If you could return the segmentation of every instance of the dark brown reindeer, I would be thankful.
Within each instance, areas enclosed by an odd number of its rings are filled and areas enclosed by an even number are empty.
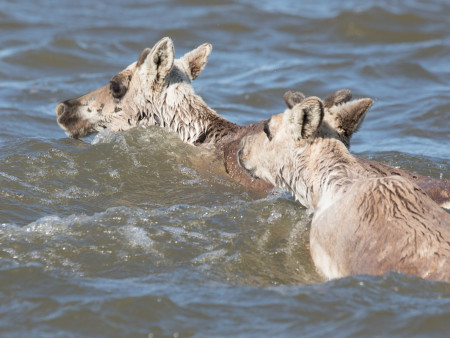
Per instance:
[[[245,126],[241,126],[226,120],[212,110],[194,90],[191,83],[204,68],[212,48],[211,44],[204,44],[175,60],[173,43],[170,38],[163,38],[151,49],[145,49],[135,62],[113,77],[108,85],[92,91],[80,97],[62,102],[56,108],[58,124],[72,137],[79,138],[107,129],[114,131],[124,131],[140,125],[145,126],[156,125],[177,133],[184,142],[199,146],[213,146],[223,155],[225,168],[232,178],[246,186],[260,190],[269,191],[273,186],[264,181],[252,178],[237,164],[236,155],[242,137],[263,130],[265,121]],[[348,146],[352,135],[358,128],[365,114],[372,104],[372,100],[366,99],[351,101],[351,93],[347,90],[341,90],[325,99],[325,119],[329,123],[323,127],[329,132],[340,136],[343,142]],[[434,199],[450,206],[450,183],[446,180],[438,180],[418,175],[373,161],[358,159],[364,165],[381,176],[397,174],[415,181]],[[302,93],[290,93],[285,99],[286,103],[291,106],[303,98]]]

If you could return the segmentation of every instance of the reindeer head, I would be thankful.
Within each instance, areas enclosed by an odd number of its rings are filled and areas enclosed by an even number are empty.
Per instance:
[[[293,166],[294,152],[302,152],[313,139],[322,122],[324,114],[323,105],[322,101],[316,97],[310,97],[303,100],[281,114],[274,115],[265,123],[263,131],[253,135],[245,137],[242,141],[241,148],[238,153],[238,160],[241,166],[247,170],[252,176],[265,180],[276,186],[280,186],[279,178],[284,170],[292,170]]]
[[[171,39],[166,37],[162,39],[152,48],[143,50],[138,59],[124,70],[113,76],[109,84],[105,86],[92,91],[78,98],[68,100],[61,103],[56,107],[57,121],[69,136],[76,138],[87,136],[92,133],[107,129],[114,131],[122,131],[132,128],[145,121],[146,125],[161,125],[161,112],[166,109],[165,105],[175,105],[178,99],[176,94],[184,95],[194,91],[190,83],[202,72],[212,48],[211,44],[204,44],[179,59],[174,60],[174,48]]]
[[[272,116],[265,124],[263,130],[242,140],[241,147],[238,153],[238,160],[240,165],[256,178],[260,178],[278,186],[282,185],[279,180],[283,171],[294,171],[294,161],[316,137],[338,139],[348,147],[353,133],[357,131],[373,101],[367,98],[351,101],[351,92],[345,89],[336,92],[326,98],[324,104],[318,97],[310,97],[306,99],[300,92],[287,92],[283,97],[288,108],[284,113]]]

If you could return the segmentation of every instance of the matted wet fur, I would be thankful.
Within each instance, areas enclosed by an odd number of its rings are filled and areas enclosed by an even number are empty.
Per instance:
[[[177,133],[183,141],[194,145],[213,146],[224,159],[225,168],[232,178],[244,185],[258,190],[269,191],[273,186],[264,181],[252,178],[238,165],[236,156],[242,137],[263,130],[266,121],[246,126],[240,126],[221,117],[205,103],[201,97],[194,92],[191,82],[202,72],[213,47],[207,42],[176,60],[173,44],[171,38],[162,38],[152,49],[144,49],[136,61],[114,76],[108,85],[92,91],[78,98],[62,102],[56,108],[58,124],[72,137],[84,137],[107,128],[113,131],[122,131],[139,126],[147,126],[156,125]],[[371,99],[351,100],[351,92],[347,90],[339,90],[325,99],[325,122],[322,127],[324,131],[338,137],[348,146],[352,135],[359,127],[367,111],[373,103]],[[361,163],[382,176],[395,173],[415,181],[429,193],[432,198],[450,204],[450,185],[447,180],[436,180],[385,165],[377,162],[360,159]],[[299,92],[291,92],[284,97],[287,106],[294,105],[305,97]]]
[[[323,132],[321,126],[325,122],[323,102],[318,98],[310,97],[282,113],[271,117],[264,131],[244,138],[238,154],[240,163],[252,176],[266,180],[274,185],[292,190],[296,198],[300,203],[314,211],[310,234],[310,249],[313,260],[319,272],[329,279],[360,274],[383,274],[393,270],[429,279],[450,282],[450,215],[442,209],[411,181],[399,176],[380,177],[372,171],[368,170],[354,157],[350,154],[346,146],[340,139]]]

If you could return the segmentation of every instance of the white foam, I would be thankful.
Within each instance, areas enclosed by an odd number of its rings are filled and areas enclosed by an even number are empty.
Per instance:
[[[221,258],[225,256],[226,256],[227,252],[225,249],[219,249],[217,250],[216,250],[204,253],[193,259],[192,260],[193,263],[206,263],[216,261]]]
[[[119,138],[123,138],[123,137],[120,133],[112,132],[112,131],[108,129],[104,129],[104,130],[96,134],[92,141],[91,140],[91,145],[104,144],[106,144],[111,143],[115,141]]]
[[[83,189],[77,186],[72,185],[68,187],[65,191],[56,193],[55,196],[58,198],[76,199],[99,196],[100,192],[94,189]]]
[[[53,215],[51,216],[46,216],[41,218],[25,227],[24,231],[29,232],[38,233],[46,235],[54,235],[58,233],[64,232],[68,227],[67,222],[62,220],[60,217]]]
[[[20,181],[18,178],[12,175],[6,174],[8,173],[0,172],[0,176],[1,176],[11,181],[15,182]]]
[[[194,232],[188,231],[182,228],[178,227],[163,226],[162,229],[168,233],[169,233],[179,240],[182,241],[187,241],[185,237],[191,238],[203,240],[204,240],[208,239],[204,235],[198,232]]]
[[[140,247],[146,250],[153,250],[154,242],[148,235],[145,229],[139,227],[133,226],[125,226],[120,229],[124,237],[132,247]]]
[[[275,221],[280,219],[282,216],[282,214],[278,212],[274,211],[272,211],[269,217],[268,216],[267,222],[271,223]]]
[[[118,170],[116,169],[112,169],[114,170],[111,170],[107,173],[109,174],[111,178],[120,178],[120,174]]]
[[[193,168],[188,168],[182,165],[178,165],[178,170],[184,175],[191,178],[192,179],[185,179],[183,180],[183,184],[188,185],[192,185],[196,184],[200,182],[200,177],[196,170],[192,169]]]

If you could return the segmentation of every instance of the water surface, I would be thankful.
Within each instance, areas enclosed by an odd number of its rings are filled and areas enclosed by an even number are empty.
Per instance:
[[[174,40],[177,57],[207,41],[214,46],[207,66],[193,86],[211,107],[228,119],[244,125],[283,111],[282,93],[293,88],[321,98],[339,88],[350,88],[355,97],[372,97],[375,103],[351,146],[352,153],[433,177],[449,179],[450,84],[450,6],[447,1],[350,1],[333,3],[322,1],[201,1],[45,1],[21,2],[5,0],[0,5],[0,256],[0,332],[5,336],[143,336],[164,337],[287,336],[444,336],[450,329],[450,285],[393,273],[378,277],[356,276],[325,283],[315,271],[308,250],[310,215],[287,192],[277,191],[264,197],[229,180],[215,154],[182,143],[177,136],[158,128],[139,128],[118,134],[106,132],[81,140],[68,139],[56,123],[55,104],[106,84],[113,75],[137,59],[140,51],[168,35]]]

